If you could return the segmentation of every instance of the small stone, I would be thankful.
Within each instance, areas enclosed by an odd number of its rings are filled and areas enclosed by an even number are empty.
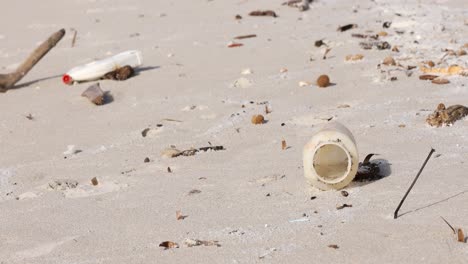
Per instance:
[[[147,156],[144,160],[144,163],[149,163],[150,161],[150,160]]]
[[[341,190],[341,195],[345,197],[348,197],[349,193],[347,191],[343,190],[342,192]]]
[[[318,77],[317,81],[317,85],[322,88],[324,88],[330,85],[330,80],[328,76],[329,75],[322,75]]]
[[[255,125],[259,124],[263,124],[265,121],[264,116],[262,115],[254,115],[251,120],[252,124],[256,124]]]
[[[96,177],[95,177],[91,179],[91,182],[93,186],[97,186],[98,185],[98,181]]]
[[[435,66],[435,63],[434,62],[430,60],[431,61],[427,61],[426,63],[430,68],[431,66],[431,68]]]

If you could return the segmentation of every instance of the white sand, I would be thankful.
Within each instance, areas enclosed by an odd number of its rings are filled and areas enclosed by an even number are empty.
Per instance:
[[[424,123],[427,115],[442,101],[447,105],[468,103],[467,77],[449,76],[450,84],[438,85],[418,79],[418,69],[409,77],[402,71],[391,74],[399,79],[391,82],[376,66],[389,54],[402,64],[418,66],[424,60],[439,61],[445,48],[456,49],[468,41],[468,26],[463,24],[468,12],[466,0],[440,1],[365,1],[323,0],[312,3],[309,12],[281,5],[282,1],[252,0],[225,1],[83,0],[66,1],[52,0],[32,1],[20,0],[3,3],[0,36],[0,72],[8,72],[24,59],[35,45],[60,28],[67,28],[67,36],[19,83],[25,86],[0,95],[0,263],[405,263],[465,263],[468,256],[467,244],[459,243],[439,216],[468,233],[468,179],[466,174],[468,153],[468,119],[458,121],[453,127],[433,128]],[[368,184],[354,184],[345,189],[351,194],[346,198],[335,191],[321,192],[306,185],[302,167],[302,147],[329,117],[343,123],[354,133],[362,159],[367,153],[380,153],[378,157],[391,164],[389,176]],[[114,100],[103,106],[96,107],[80,95],[91,83],[67,86],[61,83],[61,74],[77,65],[129,49],[143,51],[145,71],[124,82],[101,81],[101,87],[113,95]],[[361,49],[353,33],[364,33],[368,30],[389,32],[383,40],[400,47],[400,52]],[[207,145],[225,145],[226,151],[201,153],[191,157],[161,158],[159,152],[172,145],[182,149]],[[431,160],[399,213],[405,214],[394,221],[393,211],[419,169],[432,146],[440,156]],[[300,81],[314,82],[320,74],[328,74],[335,85],[322,90],[314,86],[298,87]],[[219,241],[222,247],[185,247],[182,242],[187,238]],[[254,126],[249,122],[252,115],[264,112],[264,101],[269,102],[273,112],[265,116],[269,123]],[[257,38],[241,40],[242,48],[226,48],[234,36],[257,33]],[[280,17],[249,17],[247,13],[257,9],[273,9]],[[325,47],[316,48],[313,42],[322,38],[332,49],[325,61],[321,59]],[[449,57],[443,66],[454,63],[467,67],[467,57]],[[163,250],[158,244],[167,240],[180,243],[179,249]],[[365,59],[354,63],[344,62],[345,55],[363,53]],[[359,28],[337,33],[337,26],[355,22]],[[249,87],[232,87],[240,76],[252,81]],[[71,27],[78,31],[76,46],[71,48]],[[176,209],[189,216],[183,220],[175,220]],[[72,144],[81,153],[63,155]],[[351,208],[336,211],[336,204],[352,204]],[[144,139],[140,134],[146,127],[154,128]],[[48,186],[58,180],[63,183],[54,190]],[[394,22],[388,30],[381,27],[384,21]],[[241,75],[244,68],[252,68],[253,74]],[[64,182],[79,184],[73,189],[67,189]],[[281,151],[282,138],[291,148]],[[91,186],[90,179],[97,177],[99,186]],[[233,18],[237,13],[244,17],[239,22]],[[336,108],[342,104],[349,104],[351,108]],[[202,193],[188,195],[195,188]],[[330,243],[338,245],[338,249],[329,248]],[[182,122],[164,121],[168,117]],[[406,31],[401,36],[395,30]],[[166,172],[169,165],[174,173]]]

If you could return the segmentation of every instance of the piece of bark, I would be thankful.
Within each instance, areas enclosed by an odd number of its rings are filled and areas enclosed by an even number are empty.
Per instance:
[[[357,24],[349,24],[342,26],[338,27],[337,31],[342,32],[355,28],[359,27],[358,26]]]
[[[277,18],[275,17],[279,17],[277,15],[274,11],[270,10],[256,10],[258,11],[253,11],[248,14],[251,16],[271,16]]]
[[[97,83],[92,85],[88,88],[82,93],[82,96],[87,98],[93,103],[97,105],[101,105],[104,104],[105,94],[100,87],[99,83]]]
[[[426,121],[429,125],[437,127],[445,126],[449,126],[468,115],[468,107],[460,105],[453,105],[447,108],[445,106],[442,102],[434,112],[427,117]]]
[[[133,76],[134,74],[134,70],[131,66],[127,65],[123,67],[122,67],[110,72],[105,74],[103,78],[104,79],[116,80],[121,81],[126,80]]]
[[[235,37],[233,38],[236,39],[240,39],[253,38],[258,36],[255,34],[250,34],[248,35],[243,35]]]
[[[439,77],[436,75],[424,74],[426,75],[423,75],[419,76],[419,79],[422,80],[433,80]]]
[[[11,88],[27,74],[44,56],[62,39],[65,34],[65,30],[61,29],[53,34],[44,42],[33,51],[29,56],[14,72],[6,74],[0,74],[0,92],[4,92],[10,88]]]

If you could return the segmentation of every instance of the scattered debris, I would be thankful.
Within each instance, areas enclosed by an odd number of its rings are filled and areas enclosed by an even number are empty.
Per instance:
[[[393,22],[387,21],[385,22],[384,22],[382,26],[384,27],[382,28],[390,28],[390,27],[392,23]]]
[[[256,10],[258,11],[253,11],[248,14],[251,16],[271,16],[277,18],[275,17],[279,17],[277,15],[274,11],[270,10]]]
[[[364,55],[360,54],[355,54],[353,55],[347,55],[345,58],[346,61],[355,61],[362,60],[364,57]]]
[[[432,75],[426,74],[424,75],[419,76],[419,79],[422,80],[433,80],[439,77],[436,75]]]
[[[181,155],[181,151],[175,148],[167,148],[163,150],[161,154],[162,157],[171,158],[176,157],[180,155]]]
[[[282,143],[282,150],[283,150],[287,149],[287,145],[285,140],[283,138]]]
[[[263,115],[259,114],[260,115],[256,115],[252,116],[251,121],[251,123],[256,125],[265,123],[265,120]]]
[[[315,200],[317,197],[318,196],[311,196],[310,200]]]
[[[427,117],[426,121],[429,125],[437,127],[450,126],[457,121],[463,118],[468,115],[468,107],[460,105],[453,105],[447,108],[445,106],[443,103],[440,103],[435,111]]]
[[[459,228],[457,231],[457,234],[458,242],[466,243],[465,235],[464,234],[463,230]]]
[[[347,197],[348,197],[349,193],[347,191],[343,190],[342,189],[341,194],[342,196]]]
[[[423,63],[427,64],[430,68],[431,66],[431,68],[435,66],[435,63],[432,61],[430,60]]]
[[[25,116],[28,120],[34,120],[34,118],[30,112],[29,114]]]
[[[362,182],[367,181],[374,181],[382,178],[384,176],[380,175],[380,170],[379,163],[373,162],[370,161],[370,160],[372,156],[377,155],[372,153],[367,155],[363,161],[364,162],[360,162],[358,166],[358,170],[355,176],[354,181]]]
[[[263,259],[274,252],[278,250],[275,248],[270,248],[266,250],[268,250],[268,251],[260,256],[259,255],[259,259]]]
[[[242,16],[238,14],[235,16],[236,21],[237,20],[243,19],[242,18]]]
[[[401,124],[397,126],[400,128],[405,128],[407,126],[405,124]]]
[[[228,48],[240,47],[244,45],[242,43],[230,42],[232,43],[228,44]]]
[[[343,203],[345,204],[339,205],[335,208],[338,210],[339,210],[343,209],[347,207],[352,207],[352,205],[350,204]]]
[[[74,145],[68,145],[67,148],[68,149],[64,152],[62,153],[65,155],[72,155],[77,154],[83,151],[75,148],[77,147]]]
[[[150,161],[149,157],[147,157],[144,159],[144,163],[149,163]]]
[[[134,74],[134,70],[131,66],[127,65],[126,66],[118,68],[110,72],[106,73],[103,77],[103,79],[115,80],[120,81],[126,80],[133,76]]]
[[[324,88],[330,85],[330,80],[328,76],[329,75],[320,75],[317,80],[316,82],[319,87]]]
[[[54,189],[52,190],[64,191],[68,189],[73,189],[77,187],[78,186],[78,182],[74,180],[70,180],[65,179],[61,180],[56,180],[48,184],[49,188]]]
[[[145,128],[141,133],[142,137],[146,137],[148,133],[151,129],[149,128]]]
[[[176,213],[176,220],[183,220],[189,216],[187,215],[183,215],[180,210],[177,210]]]
[[[316,40],[314,44],[315,46],[316,47],[320,47],[324,45],[327,46],[323,41],[324,40],[317,40],[317,42]]]
[[[299,87],[304,87],[309,86],[312,84],[309,82],[305,81],[301,81],[298,83]]]
[[[167,171],[168,173],[172,173],[172,171],[170,167],[167,167]]]
[[[346,104],[340,104],[342,105],[338,105],[337,108],[350,108],[350,105]]]
[[[368,42],[360,42],[359,45],[364,49],[371,49],[374,47],[378,49],[379,50],[383,50],[392,48],[391,47],[391,46],[388,42],[384,41],[372,41]]]
[[[265,114],[270,114],[272,111],[269,105],[265,105]]]
[[[426,159],[423,164],[415,178],[407,191],[400,202],[396,209],[394,213],[394,219],[397,219],[398,215],[398,212],[408,195],[411,190],[414,186],[416,182],[423,170],[430,158],[435,151],[436,150],[432,148]]]
[[[324,61],[327,57],[327,55],[331,50],[331,48],[327,48],[324,53],[323,57],[322,58]]]
[[[306,222],[311,220],[307,217],[305,217],[297,219],[289,220],[289,223],[302,222]]]
[[[254,38],[258,36],[255,34],[250,34],[248,35],[243,35],[235,37],[233,38],[236,39],[241,39]]]
[[[327,246],[330,248],[337,249],[339,249],[339,246],[335,244],[331,244]]]
[[[287,68],[281,68],[279,72],[281,73],[285,73],[289,71],[288,70]]]
[[[359,26],[356,24],[346,24],[348,25],[340,26],[337,28],[337,31],[342,32],[352,29],[356,28]]]
[[[189,191],[188,195],[192,195],[201,193],[201,191],[197,189],[192,189],[194,190]]]
[[[105,94],[100,87],[100,85],[99,83],[95,83],[89,87],[83,92],[81,96],[84,97],[88,98],[90,101],[96,105],[103,105],[105,102]]]
[[[164,241],[159,244],[159,247],[164,247],[165,250],[175,248],[179,248],[179,245],[177,243],[170,241]]]
[[[98,181],[96,177],[93,177],[91,180],[91,182],[93,186],[97,186],[99,182]]]
[[[393,46],[391,50],[393,52],[399,52],[398,46]]]
[[[207,246],[212,246],[221,247],[221,243],[220,245],[219,242],[214,240],[207,240],[189,239],[187,238],[184,242],[184,243],[187,247],[202,246],[200,245]]]
[[[431,82],[435,84],[447,84],[451,82],[447,79],[443,78],[436,78],[431,81]]]
[[[72,32],[73,30],[73,35],[71,44],[71,48],[73,48],[75,45],[77,34],[77,30],[75,29],[71,29]]]
[[[441,217],[444,222],[450,227],[453,232],[453,234],[456,234],[457,236],[457,241],[462,243],[466,243],[466,239],[463,230],[461,228],[457,228],[455,229],[447,220],[442,217]]]

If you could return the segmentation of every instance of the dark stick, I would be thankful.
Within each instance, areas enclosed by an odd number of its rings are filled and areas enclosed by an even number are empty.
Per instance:
[[[441,216],[440,216],[445,223],[451,228],[454,234],[456,233],[456,230],[449,224],[451,223],[447,223],[449,222]]]
[[[394,219],[397,219],[398,215],[398,212],[408,195],[411,190],[414,186],[419,177],[423,170],[429,160],[431,156],[435,151],[435,149],[431,148],[431,150],[425,161],[419,171],[411,185],[400,202],[394,213]]]

